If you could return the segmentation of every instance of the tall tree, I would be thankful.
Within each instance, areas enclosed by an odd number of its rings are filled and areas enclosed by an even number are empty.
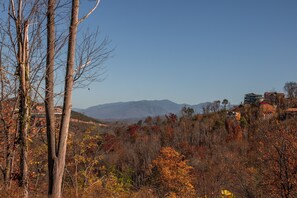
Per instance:
[[[29,47],[29,27],[34,19],[35,20],[38,15],[37,9],[38,11],[39,2],[36,0],[29,2],[22,0],[14,1],[10,0],[9,5],[8,12],[9,16],[8,24],[9,36],[11,44],[14,49],[17,65],[16,74],[18,78],[18,86],[19,84],[18,93],[19,102],[18,125],[18,132],[20,148],[20,185],[23,189],[23,196],[28,198],[28,141],[27,139],[30,127],[31,111],[31,95],[30,66],[30,53],[33,53]],[[34,43],[34,39],[38,37],[38,30],[36,34],[31,34],[31,37]],[[11,18],[14,23],[13,29],[10,21]],[[12,36],[15,35],[15,38]]]
[[[13,157],[16,152],[16,148],[19,148],[20,152],[19,167],[20,174],[19,181],[20,186],[24,189],[23,193],[24,197],[28,197],[28,144],[27,137],[30,129],[31,109],[31,94],[33,82],[37,79],[37,73],[40,71],[42,59],[40,55],[42,45],[40,43],[41,26],[43,18],[41,15],[41,9],[42,1],[36,0],[11,0],[7,1],[1,1],[3,8],[3,12],[8,14],[6,19],[5,15],[1,15],[0,26],[2,31],[1,36],[1,83],[2,101],[1,108],[2,114],[1,119],[8,119],[8,115],[4,115],[5,108],[11,109],[12,116],[16,109],[18,109],[17,118],[17,124],[16,129],[17,133],[13,134],[10,130],[5,130],[5,144],[7,145],[6,150],[7,155],[5,169],[5,187],[9,189],[11,176],[13,166]],[[17,108],[7,104],[7,103],[17,101],[18,103]],[[8,93],[4,98],[4,91]],[[12,87],[12,82],[14,82],[14,87]],[[6,87],[4,86],[10,87],[10,91]],[[15,97],[12,101],[10,97]],[[15,89],[17,92],[13,93]]]
[[[5,80],[3,74],[9,73],[13,78],[17,80],[16,84],[18,87],[17,98],[19,102],[18,107],[18,121],[17,132],[18,140],[13,142],[20,145],[20,184],[24,189],[24,197],[28,197],[28,156],[27,152],[28,148],[28,134],[30,129],[31,111],[32,105],[36,102],[35,98],[40,97],[45,101],[46,111],[48,146],[49,195],[55,197],[61,197],[61,186],[65,162],[66,144],[71,111],[72,95],[72,91],[75,82],[83,84],[83,80],[94,80],[96,76],[101,70],[97,66],[107,59],[110,53],[106,48],[108,43],[107,38],[100,43],[97,39],[97,33],[86,34],[77,51],[76,49],[77,37],[77,27],[83,21],[98,7],[100,0],[96,0],[93,8],[84,16],[78,20],[80,0],[50,0],[46,1],[34,0],[18,0],[0,1],[4,4],[3,9],[7,9],[8,17],[5,22],[3,15],[1,16],[0,25],[4,33],[7,43],[1,37],[1,47],[5,48],[1,54],[1,74],[0,78],[2,85]],[[61,95],[64,97],[63,108],[63,114],[59,123],[56,121],[54,113],[54,100],[56,95]],[[54,92],[55,87],[60,86],[55,80],[54,74],[62,69],[67,72],[63,78],[65,82],[63,94],[58,94]],[[61,26],[61,21],[65,22],[68,15],[69,4],[71,7],[71,22],[69,26],[69,33],[63,29],[67,26]],[[5,174],[7,166],[0,166],[2,172],[10,179],[10,173]],[[65,47],[68,43],[67,54],[67,63],[65,63]],[[2,57],[5,57],[5,67],[3,67]],[[59,12],[58,19],[55,19],[55,12]],[[47,46],[45,49],[44,36],[46,36]],[[62,64],[66,65],[66,69],[61,67]],[[55,128],[59,124],[60,129]],[[47,23],[44,22],[47,17]],[[45,84],[42,83],[45,78]],[[44,92],[45,98],[42,97]],[[75,53],[79,51],[79,55]],[[57,78],[61,78],[60,74]]]
[[[105,60],[108,56],[109,53],[100,53],[100,49],[104,51],[102,47],[94,48],[90,47],[85,60],[84,64],[80,65],[75,69],[75,62],[77,34],[78,25],[84,20],[98,7],[100,0],[97,0],[92,10],[79,20],[79,8],[80,0],[72,0],[71,9],[71,19],[69,29],[67,55],[66,72],[64,80],[63,105],[63,109],[60,126],[58,133],[57,143],[56,140],[56,128],[54,110],[54,89],[55,53],[55,0],[48,0],[47,25],[47,53],[46,76],[46,87],[45,98],[47,126],[48,157],[49,181],[49,186],[48,193],[50,197],[60,198],[62,194],[61,190],[63,175],[65,166],[65,162],[67,141],[72,105],[72,92],[74,85],[74,81],[83,75],[84,71],[89,71],[84,68],[90,65],[92,53],[99,51],[95,56],[97,60]],[[78,61],[81,63],[84,61]],[[105,46],[106,43],[102,45]]]
[[[56,159],[55,142],[55,126],[54,103],[54,73],[55,51],[55,8],[56,0],[48,0],[47,24],[47,48],[46,71],[46,75],[45,79],[46,83],[45,94],[45,101],[47,133],[48,151],[48,178],[49,176],[48,185],[48,193],[50,196],[53,192],[54,172],[54,164]]]

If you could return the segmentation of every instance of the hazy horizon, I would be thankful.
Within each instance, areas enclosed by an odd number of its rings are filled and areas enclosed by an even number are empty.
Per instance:
[[[142,100],[137,100],[123,101],[119,101],[104,103],[99,103],[94,105],[88,106],[84,108],[81,108],[74,106],[74,108],[79,109],[84,109],[95,106],[102,105],[110,104],[123,103],[138,102],[147,101],[151,102],[152,101],[168,101],[172,102],[176,104],[183,105],[197,105],[210,102],[214,102],[212,101],[208,101],[200,102],[195,104],[183,103],[176,102],[172,100],[168,99],[155,99],[157,100],[153,99],[149,100],[144,99]],[[234,105],[236,105],[235,103]]]

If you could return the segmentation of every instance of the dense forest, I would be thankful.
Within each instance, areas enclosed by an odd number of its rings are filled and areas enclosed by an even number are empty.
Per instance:
[[[297,126],[296,117],[292,115],[288,116],[285,110],[289,107],[295,107],[295,103],[291,102],[278,109],[273,116],[265,117],[259,104],[251,105],[247,104],[234,107],[233,110],[240,113],[240,117],[230,115],[231,110],[227,111],[223,108],[201,114],[196,114],[189,108],[183,108],[180,116],[170,114],[163,117],[149,117],[135,124],[115,123],[100,124],[74,112],[69,133],[65,172],[63,179],[62,192],[65,197],[221,197],[297,197],[297,170]],[[40,197],[47,196],[47,153],[45,125],[45,118],[40,116],[32,119],[32,127],[29,136],[29,156],[28,160],[29,174],[29,194],[33,197]],[[7,142],[1,132],[1,189],[1,197],[18,197],[20,192],[18,191],[19,179],[18,143],[17,139],[9,138],[15,142]],[[2,110],[1,130],[9,130],[9,136],[15,134],[16,121],[9,113],[14,111],[7,104]],[[5,163],[9,162],[9,157],[14,165],[10,178],[5,175]]]

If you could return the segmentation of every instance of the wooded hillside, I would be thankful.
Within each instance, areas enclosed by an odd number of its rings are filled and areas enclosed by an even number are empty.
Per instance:
[[[66,161],[65,174],[63,178],[63,195],[67,197],[166,197],[220,197],[222,192],[228,192],[237,197],[297,197],[296,187],[297,183],[296,173],[297,161],[297,126],[296,117],[289,117],[285,119],[279,113],[268,119],[262,116],[259,106],[243,105],[235,109],[242,114],[240,119],[230,117],[226,110],[204,114],[185,114],[182,118],[170,113],[163,119],[158,117],[154,118],[149,117],[138,124],[129,125],[117,123],[110,123],[108,127],[76,122],[71,123]],[[46,196],[47,182],[47,166],[44,121],[40,120],[30,133],[29,154],[29,191],[32,196]],[[19,169],[14,165],[11,181],[11,187],[6,195],[3,190],[1,196],[18,196],[18,181]],[[4,145],[4,141],[1,141],[1,167],[6,167],[3,163],[7,154]],[[1,181],[2,189],[4,185],[5,169],[2,169]],[[18,164],[18,159],[13,159],[13,163]],[[6,127],[2,121],[1,128]],[[14,122],[7,120],[10,125]],[[17,146],[17,142],[12,144]]]

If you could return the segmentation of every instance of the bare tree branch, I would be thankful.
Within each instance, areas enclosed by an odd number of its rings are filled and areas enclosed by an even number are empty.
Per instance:
[[[100,2],[100,0],[96,0],[96,4],[95,5],[89,12],[90,13],[88,13],[83,17],[80,19],[79,18],[78,24],[79,24],[89,17],[96,9],[98,6]]]

